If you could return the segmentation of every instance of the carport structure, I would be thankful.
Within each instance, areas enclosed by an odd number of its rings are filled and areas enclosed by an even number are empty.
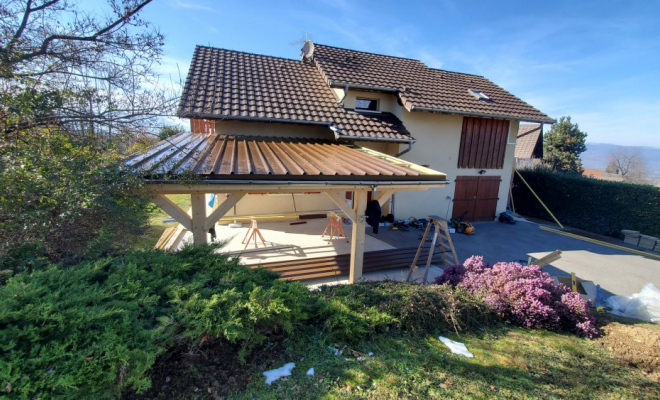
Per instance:
[[[155,203],[180,224],[180,232],[190,231],[196,244],[208,243],[210,229],[246,195],[252,193],[265,194],[324,192],[352,222],[349,282],[354,283],[362,276],[366,222],[365,211],[369,192],[382,205],[397,191],[421,191],[449,184],[443,173],[365,148],[323,140],[274,137],[255,137],[220,135],[214,133],[200,134],[183,133],[160,143],[143,153],[134,156],[126,161],[127,165],[141,171]],[[167,194],[189,194],[191,198],[191,210],[187,213],[168,198]],[[225,194],[224,201],[211,210],[206,202],[209,194]],[[345,192],[353,192],[352,206],[345,199]]]

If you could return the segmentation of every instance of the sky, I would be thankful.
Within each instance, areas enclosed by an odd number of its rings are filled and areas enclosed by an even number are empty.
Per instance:
[[[308,36],[317,43],[421,60],[431,67],[482,75],[552,117],[570,116],[588,136],[587,142],[660,147],[660,1],[528,1],[472,1],[430,0],[422,1],[318,0],[312,1],[156,0],[145,8],[142,17],[154,23],[166,35],[164,56],[158,69],[164,76],[185,77],[196,44],[297,59],[301,44],[291,44]]]

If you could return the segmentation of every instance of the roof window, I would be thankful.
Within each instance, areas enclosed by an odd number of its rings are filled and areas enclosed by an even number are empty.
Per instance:
[[[357,98],[356,101],[355,109],[361,111],[367,111],[378,112],[379,110],[379,106],[378,101],[377,99]]]
[[[479,100],[484,100],[489,101],[492,99],[482,92],[478,90],[472,89],[468,89],[469,94],[470,94]]]

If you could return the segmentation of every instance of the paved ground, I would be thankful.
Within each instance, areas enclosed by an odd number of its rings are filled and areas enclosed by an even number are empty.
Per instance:
[[[574,271],[579,278],[592,281],[596,284],[600,284],[606,297],[611,294],[628,295],[639,292],[643,285],[650,282],[660,288],[660,261],[643,257],[607,247],[540,230],[538,224],[529,222],[519,222],[515,225],[508,225],[494,222],[475,223],[476,233],[470,236],[453,234],[452,239],[461,262],[472,255],[483,255],[486,262],[527,260],[530,255],[539,258],[557,249],[563,252],[561,259],[543,269],[552,275],[565,276]],[[382,229],[376,237],[385,242],[398,247],[418,246],[422,231],[412,230],[405,232]]]

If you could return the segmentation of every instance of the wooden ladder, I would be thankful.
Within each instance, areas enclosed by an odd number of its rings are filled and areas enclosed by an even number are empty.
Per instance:
[[[458,259],[449,231],[446,220],[434,215],[428,216],[429,222],[425,230],[419,246],[416,253],[407,276],[406,282],[411,282],[413,272],[422,279],[422,283],[427,283],[428,274],[435,250],[436,244],[440,247],[441,259],[445,267],[458,264]],[[435,228],[434,231],[432,241],[426,263],[426,266],[423,275],[419,270],[417,264],[432,226]]]

